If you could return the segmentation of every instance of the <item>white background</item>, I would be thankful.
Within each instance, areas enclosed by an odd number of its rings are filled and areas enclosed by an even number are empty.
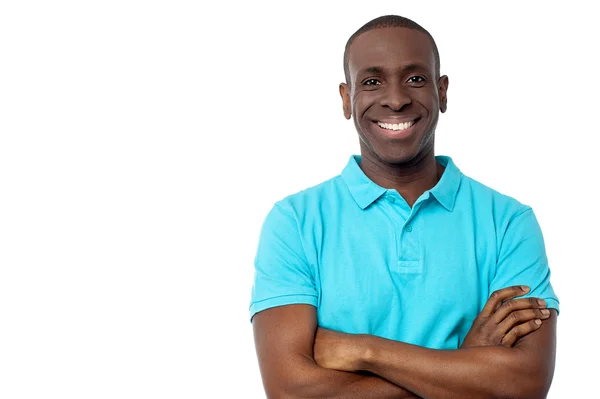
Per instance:
[[[363,24],[379,15],[398,14],[412,18],[431,32],[440,48],[442,73],[450,77],[448,112],[441,116],[436,138],[437,154],[450,155],[464,173],[533,207],[544,232],[555,290],[561,301],[556,372],[550,398],[587,397],[596,390],[596,367],[584,365],[600,356],[597,341],[598,229],[596,148],[600,64],[595,58],[599,29],[593,13],[580,2],[435,2],[427,1],[349,2],[266,2],[128,1],[5,1],[0,4],[0,398],[264,398],[248,315],[254,256],[260,225],[274,201],[338,174],[359,145],[352,123],[343,118],[337,85],[343,80],[342,55],[346,39]]]

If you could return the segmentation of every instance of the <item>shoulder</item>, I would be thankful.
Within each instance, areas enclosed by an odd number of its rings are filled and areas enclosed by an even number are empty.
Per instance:
[[[283,210],[296,216],[310,214],[320,211],[325,204],[334,204],[339,203],[347,192],[347,189],[340,174],[325,181],[297,192],[289,195],[277,201],[274,206]]]
[[[474,179],[464,176],[460,190],[464,189],[462,205],[473,212],[473,222],[480,228],[493,234],[498,257],[502,251],[507,253],[511,251],[521,242],[529,240],[528,248],[532,248],[531,253],[536,254],[543,253],[543,241],[541,229],[531,206],[524,204],[515,198],[500,192]]]
[[[466,199],[478,214],[486,213],[492,216],[497,227],[504,228],[514,219],[525,213],[532,212],[532,208],[528,205],[524,204],[517,199],[513,197],[500,192],[474,179],[463,174],[461,186],[462,197],[463,203]]]

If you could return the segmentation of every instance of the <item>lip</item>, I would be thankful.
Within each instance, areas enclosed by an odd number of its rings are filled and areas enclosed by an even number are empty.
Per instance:
[[[374,120],[375,123],[379,122],[382,123],[386,123],[395,124],[404,123],[412,121],[417,121],[421,118],[417,116],[407,116],[403,117],[391,117],[379,119]]]
[[[399,118],[397,119],[384,119],[372,122],[375,127],[381,135],[394,139],[404,139],[410,137],[414,131],[420,120],[420,118]],[[413,125],[406,129],[398,131],[391,130],[385,129],[379,126],[377,122],[384,123],[391,123],[395,124],[408,122],[411,121],[416,121]]]

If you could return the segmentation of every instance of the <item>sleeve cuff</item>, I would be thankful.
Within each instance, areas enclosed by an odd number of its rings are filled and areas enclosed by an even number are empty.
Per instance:
[[[556,299],[551,297],[549,298],[543,298],[546,302],[546,308],[548,308],[555,309],[557,312],[557,314],[560,314],[559,303],[560,302]]]
[[[275,307],[294,304],[307,304],[312,306],[317,307],[317,297],[313,295],[306,295],[301,294],[297,295],[288,295],[276,297],[254,302],[250,306],[250,321],[252,321],[253,316],[257,313],[264,310]]]

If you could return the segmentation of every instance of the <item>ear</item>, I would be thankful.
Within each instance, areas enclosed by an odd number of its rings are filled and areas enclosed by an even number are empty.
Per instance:
[[[343,109],[344,115],[346,119],[350,119],[351,117],[351,107],[350,94],[350,90],[349,86],[345,83],[341,83],[339,86],[339,91],[342,98],[343,104]]]
[[[447,91],[449,83],[449,81],[448,76],[444,75],[445,76],[441,76],[438,80],[438,92],[440,104],[440,110],[443,114],[446,110],[447,108]]]

